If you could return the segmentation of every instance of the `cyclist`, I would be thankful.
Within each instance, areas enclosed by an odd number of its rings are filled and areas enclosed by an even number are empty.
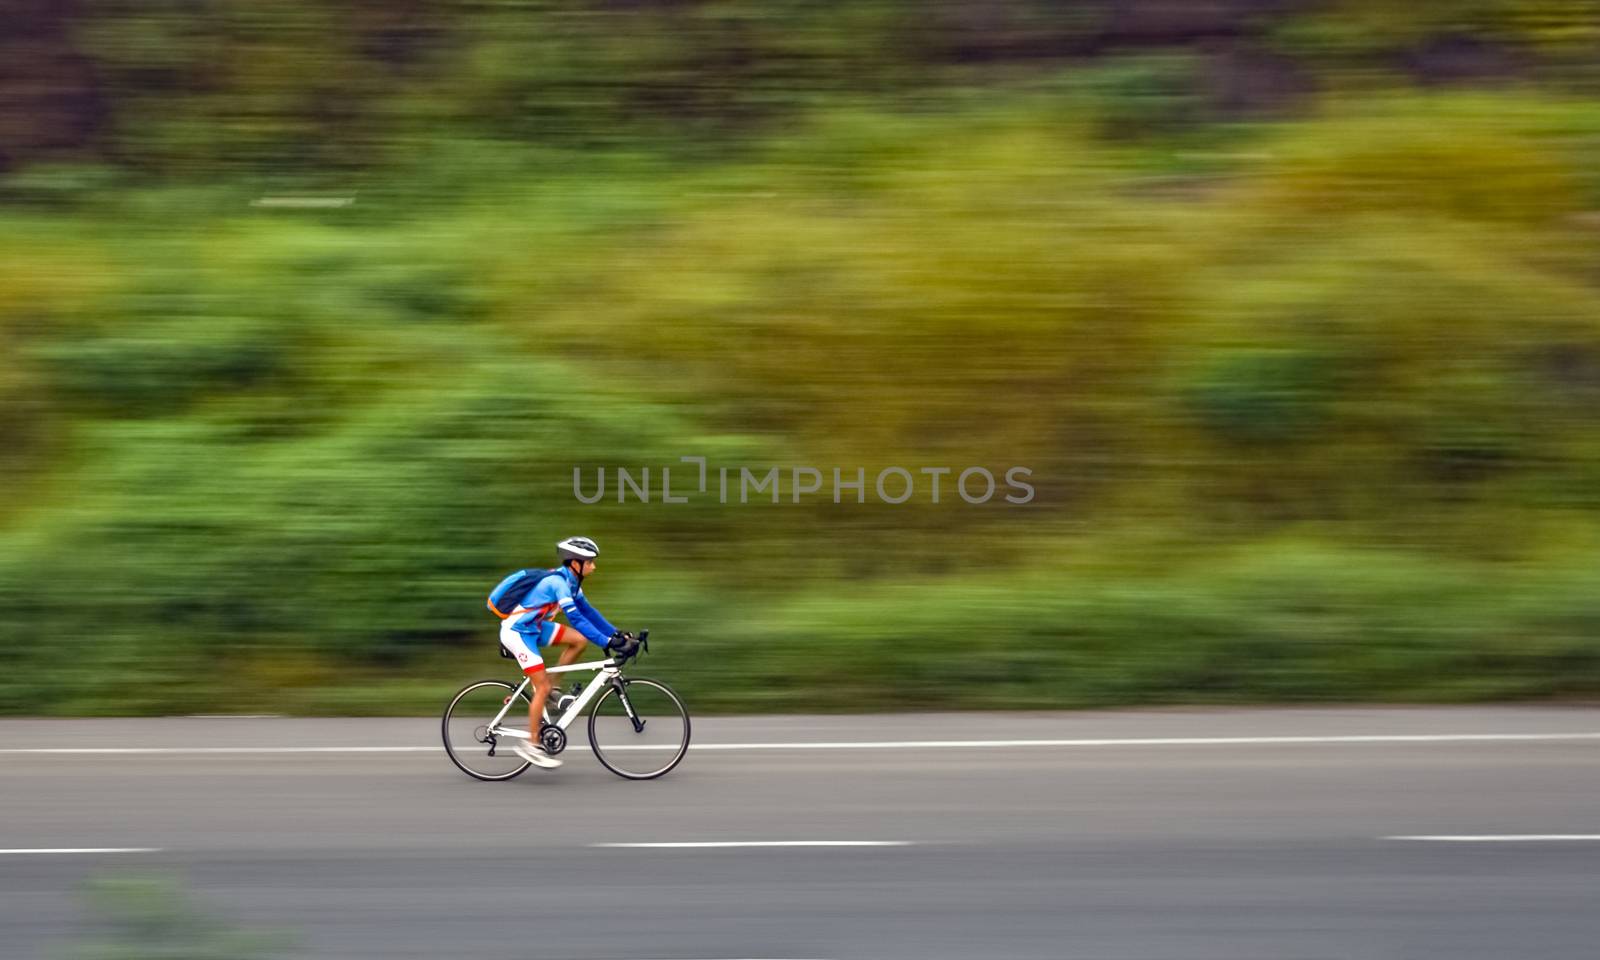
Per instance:
[[[511,653],[530,680],[531,694],[529,725],[532,741],[514,740],[512,749],[518,756],[541,768],[558,768],[562,761],[547,754],[538,738],[545,703],[552,689],[540,649],[554,645],[563,649],[558,664],[565,667],[579,659],[590,642],[604,650],[625,649],[632,636],[616,629],[588,603],[581,590],[583,580],[594,572],[599,551],[593,539],[572,536],[556,545],[560,566],[541,578],[526,592],[502,623],[499,642]],[[558,624],[553,618],[558,612],[566,617],[568,625]]]

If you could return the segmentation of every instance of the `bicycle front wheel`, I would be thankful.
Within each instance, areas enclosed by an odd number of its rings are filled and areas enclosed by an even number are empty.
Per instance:
[[[624,678],[606,689],[595,702],[587,723],[590,745],[601,764],[620,777],[636,780],[654,779],[672,770],[685,757],[690,737],[690,718],[680,698],[665,684],[642,678]]]
[[[501,726],[521,727],[527,723],[529,702],[525,695],[516,693],[517,687],[508,682],[485,680],[469,684],[456,694],[444,712],[441,731],[446,751],[452,762],[469,776],[486,781],[509,780],[522,773],[530,765],[511,750],[513,739],[492,734],[489,725],[513,697]]]

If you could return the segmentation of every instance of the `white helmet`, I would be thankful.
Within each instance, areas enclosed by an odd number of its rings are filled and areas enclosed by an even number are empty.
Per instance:
[[[564,562],[572,560],[588,560],[597,558],[599,553],[598,547],[594,541],[585,537],[570,537],[557,544],[557,551],[559,559]]]

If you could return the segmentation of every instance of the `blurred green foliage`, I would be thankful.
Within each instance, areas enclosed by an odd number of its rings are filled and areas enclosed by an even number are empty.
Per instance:
[[[277,931],[267,932],[238,928],[210,914],[195,901],[184,879],[168,873],[109,872],[94,876],[87,885],[86,906],[98,929],[95,935],[56,955],[65,960],[251,960],[282,956],[293,942],[291,937]]]
[[[704,709],[1004,707],[1338,699],[1439,700],[1594,694],[1600,687],[1594,559],[1600,540],[1600,298],[1596,255],[1600,120],[1582,47],[1592,3],[1338,4],[1312,11],[1233,4],[612,3],[344,4],[86,0],[75,10],[38,3],[25,51],[58,66],[54,99],[0,86],[25,119],[0,124],[0,626],[0,713],[428,712],[459,682],[498,667],[483,595],[504,571],[545,558],[558,537],[581,531],[607,548],[590,594],[609,617],[659,638],[650,665]],[[688,455],[717,467],[866,469],[869,503],[822,494],[780,503],[660,502],[661,469],[684,491]],[[1034,501],[969,505],[954,494],[955,472],[1031,467]],[[651,468],[653,503],[579,502],[572,477]],[[871,496],[872,476],[887,467],[952,467],[938,504],[926,487],[898,506]]]

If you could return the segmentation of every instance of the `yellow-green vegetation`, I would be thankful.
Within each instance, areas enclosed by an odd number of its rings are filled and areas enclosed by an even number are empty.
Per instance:
[[[230,960],[261,960],[288,955],[297,938],[287,931],[239,928],[216,914],[195,896],[186,877],[164,872],[109,871],[93,875],[84,887],[85,913],[93,920],[93,931],[68,947],[50,954],[58,960],[153,960],[157,958],[226,958]]]
[[[240,77],[153,91],[126,24],[109,14],[84,35],[138,91],[119,115],[122,161],[30,162],[1,183],[0,264],[0,712],[430,712],[459,682],[501,668],[482,596],[505,571],[545,559],[560,535],[593,535],[607,551],[589,595],[614,621],[654,631],[649,666],[702,710],[1005,707],[1345,699],[1454,700],[1593,694],[1600,688],[1600,261],[1600,106],[1568,91],[1566,4],[1483,3],[1476,36],[1544,51],[1554,72],[1497,89],[1418,89],[1349,68],[1351,35],[1313,18],[1264,26],[1261,42],[1305,54],[1329,79],[1287,113],[1229,117],[1190,102],[1206,69],[1186,48],[971,76],[885,40],[899,4],[844,4],[856,28],[752,14],[746,44],[784,47],[808,97],[746,62],[684,64],[683,28],[615,37],[580,17],[547,62],[519,59],[516,31],[477,38],[463,68],[389,92],[347,53],[272,46]],[[819,494],[778,503],[660,502],[578,502],[572,469],[695,472],[686,455],[724,466],[866,469],[868,503]],[[967,504],[953,494],[882,503],[870,479],[885,467],[1031,468],[1032,502]],[[313,171],[283,153],[328,117],[282,98],[315,82],[354,85],[373,143],[339,132]],[[651,76],[709,99],[645,110],[631,99]],[[465,90],[497,106],[492,139],[444,108]],[[354,195],[345,208],[250,206],[264,194]],[[1389,32],[1394,45],[1444,29],[1419,14]],[[445,113],[434,136],[394,133]],[[825,90],[816,59],[846,72]],[[1075,28],[1027,21],[1021,37]]]

